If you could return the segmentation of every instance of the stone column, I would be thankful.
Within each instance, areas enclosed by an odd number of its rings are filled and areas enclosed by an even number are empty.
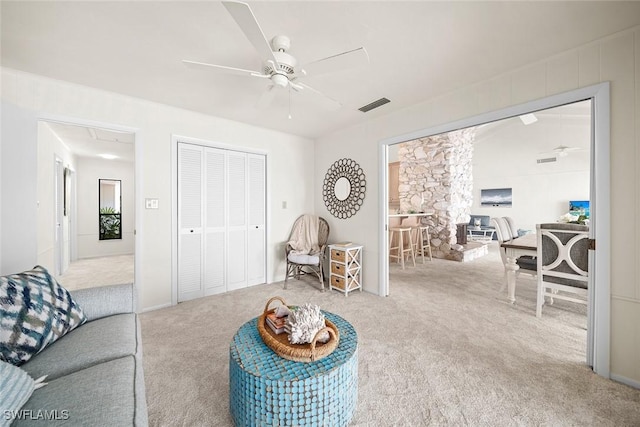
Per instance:
[[[401,212],[435,211],[435,215],[425,221],[430,227],[433,257],[452,259],[462,258],[456,243],[456,223],[468,222],[473,200],[473,185],[472,170],[473,142],[475,135],[474,127],[402,143],[399,152],[400,167],[399,178],[399,195]]]

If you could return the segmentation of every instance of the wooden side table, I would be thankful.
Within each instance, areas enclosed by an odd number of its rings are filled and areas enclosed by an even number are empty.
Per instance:
[[[348,296],[349,292],[359,289],[362,292],[361,276],[362,264],[362,245],[352,244],[346,246],[338,244],[329,245],[330,257],[330,271],[329,290],[336,289]]]

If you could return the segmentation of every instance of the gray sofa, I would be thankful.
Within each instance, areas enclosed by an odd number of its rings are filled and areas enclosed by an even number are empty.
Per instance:
[[[58,418],[53,424],[80,426],[144,426],[148,425],[142,359],[142,351],[139,320],[136,314],[136,289],[130,284],[86,289],[70,292],[88,317],[88,322],[65,335],[36,355],[20,367],[35,378],[47,375],[45,387],[35,390],[22,409],[31,410],[34,415],[41,411],[52,411]],[[25,419],[15,421],[11,426],[43,425],[43,420]]]

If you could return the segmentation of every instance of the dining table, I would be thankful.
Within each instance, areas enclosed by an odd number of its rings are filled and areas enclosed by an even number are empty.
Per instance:
[[[506,259],[505,270],[506,268],[506,283],[509,303],[515,303],[516,272],[520,269],[516,261],[519,257],[524,255],[537,256],[537,234],[527,234],[502,243],[501,246],[505,249]]]

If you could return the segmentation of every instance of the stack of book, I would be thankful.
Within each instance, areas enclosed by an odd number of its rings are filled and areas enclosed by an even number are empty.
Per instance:
[[[269,327],[273,330],[275,334],[279,334],[287,332],[285,326],[288,316],[280,317],[276,317],[275,312],[269,312],[266,317],[266,322]]]

